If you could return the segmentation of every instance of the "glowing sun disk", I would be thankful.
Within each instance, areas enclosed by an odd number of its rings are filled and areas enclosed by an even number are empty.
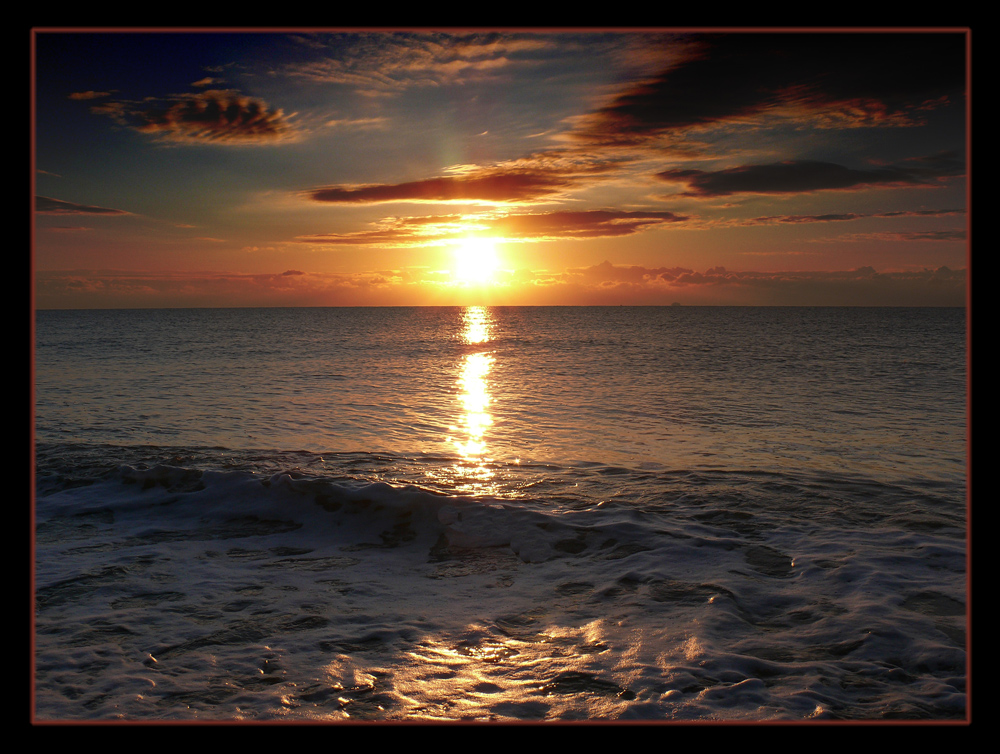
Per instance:
[[[467,283],[485,283],[492,280],[498,264],[494,240],[489,238],[471,237],[461,242],[455,251],[455,265],[453,271],[454,278]]]

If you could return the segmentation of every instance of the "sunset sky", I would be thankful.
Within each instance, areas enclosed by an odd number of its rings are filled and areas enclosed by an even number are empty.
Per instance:
[[[33,35],[35,142],[33,264],[37,308],[494,304],[627,304],[964,305],[969,262],[967,227],[967,34],[964,30],[830,33],[697,30],[315,30],[108,33],[35,29]]]

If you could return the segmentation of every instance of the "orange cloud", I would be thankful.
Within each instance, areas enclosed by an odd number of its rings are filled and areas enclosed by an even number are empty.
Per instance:
[[[373,230],[342,234],[320,234],[297,237],[298,242],[322,245],[362,245],[421,246],[444,243],[464,237],[471,233],[486,235],[509,242],[564,239],[568,240],[625,236],[668,225],[685,223],[688,217],[665,211],[644,211],[587,210],[583,211],[556,211],[544,213],[524,213],[497,215],[442,215],[402,218],[386,218],[380,227]]]
[[[91,90],[92,91],[78,92],[72,93],[69,95],[69,99],[78,100],[84,100],[95,99],[103,97],[110,96],[110,92],[99,92]]]
[[[702,272],[683,268],[646,268],[639,266],[617,266],[606,262],[591,267],[542,272],[523,270],[505,276],[486,293],[498,304],[657,305],[676,303],[695,305],[837,305],[964,306],[966,290],[966,271],[943,267],[911,272],[878,272],[870,266],[848,271],[806,272],[732,272],[718,266]],[[36,305],[40,308],[91,308],[167,306],[320,306],[461,304],[464,290],[429,270],[412,269],[378,270],[354,274],[316,273],[294,270],[274,274],[110,272],[104,271],[41,271],[36,274]]]

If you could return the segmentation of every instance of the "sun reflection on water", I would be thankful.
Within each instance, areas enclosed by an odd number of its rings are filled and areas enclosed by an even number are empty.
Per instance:
[[[494,354],[486,349],[465,354],[463,358],[457,383],[461,391],[458,397],[461,408],[460,425],[450,427],[455,434],[449,440],[458,452],[460,459],[451,469],[464,492],[488,493],[493,491],[490,481],[495,474],[491,466],[492,459],[488,456],[487,431],[493,422],[490,406],[491,398],[488,377],[495,360]],[[487,307],[471,306],[462,311],[463,325],[462,340],[469,345],[486,345],[491,339],[492,317]]]
[[[459,398],[464,410],[462,421],[465,432],[465,441],[457,441],[456,446],[465,458],[481,458],[486,451],[485,434],[487,429],[492,423],[492,417],[489,412],[490,397],[486,381],[493,359],[491,355],[483,353],[466,355],[459,383],[463,390]]]
[[[517,614],[491,623],[470,623],[460,633],[424,636],[405,653],[407,662],[380,669],[382,675],[391,675],[393,701],[397,702],[393,716],[432,720],[510,720],[565,719],[570,715],[592,719],[612,719],[620,717],[637,695],[628,688],[627,680],[612,673],[599,675],[594,672],[594,657],[614,651],[601,618],[584,625],[553,624],[528,614]]]
[[[477,344],[487,342],[491,339],[491,328],[493,324],[492,316],[487,308],[482,306],[469,306],[463,310],[464,330],[461,337],[467,344]]]

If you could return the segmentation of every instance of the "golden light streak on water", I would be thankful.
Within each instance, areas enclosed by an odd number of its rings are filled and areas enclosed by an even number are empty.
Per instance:
[[[490,464],[492,460],[488,455],[488,429],[494,424],[490,411],[491,395],[488,377],[495,360],[494,355],[484,347],[490,341],[493,321],[488,308],[480,306],[469,306],[462,312],[464,328],[461,337],[467,345],[483,345],[484,350],[468,353],[462,359],[457,383],[461,390],[458,399],[461,409],[460,425],[451,428],[456,434],[450,440],[463,460],[453,466],[452,471],[460,482],[460,490],[471,493],[488,493],[492,491],[490,480],[495,476]]]
[[[493,320],[488,308],[481,306],[469,306],[463,311],[464,329],[462,336],[465,342],[469,344],[478,344],[488,342],[491,338],[491,332],[493,324]]]

